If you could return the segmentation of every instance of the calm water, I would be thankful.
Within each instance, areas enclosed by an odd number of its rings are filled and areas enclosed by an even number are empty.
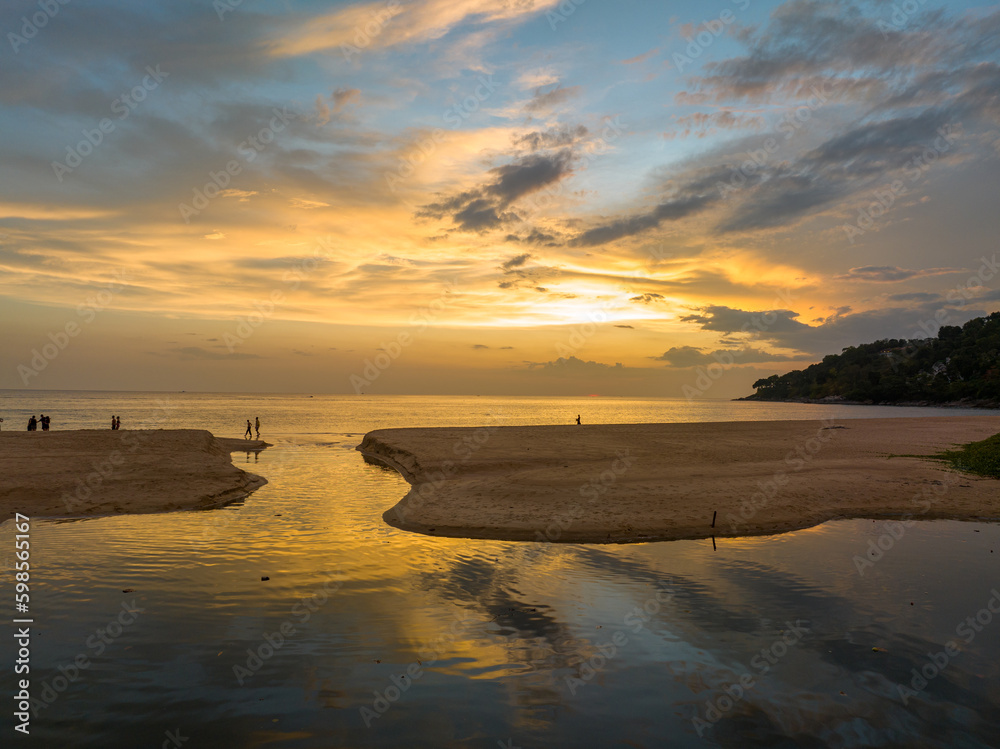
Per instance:
[[[32,527],[32,693],[45,699],[27,740],[11,731],[14,648],[6,645],[0,686],[6,699],[2,746],[162,747],[184,736],[183,747],[453,747],[874,746],[983,747],[1000,745],[1000,612],[1000,535],[1000,524],[919,522],[893,541],[884,522],[842,521],[776,537],[708,541],[602,546],[474,541],[407,534],[384,525],[380,517],[408,488],[396,473],[364,463],[354,448],[366,430],[390,426],[569,423],[581,412],[585,423],[936,415],[955,411],[670,400],[283,396],[0,392],[2,426],[22,430],[30,413],[51,413],[54,429],[105,426],[114,412],[126,427],[197,427],[238,438],[246,419],[260,416],[270,448],[258,457],[235,454],[234,461],[271,481],[243,503],[212,511],[71,521],[36,521]],[[0,526],[3,600],[12,600],[13,527]],[[858,568],[872,541],[892,545],[875,563]],[[913,670],[925,669],[928,681],[915,683]]]

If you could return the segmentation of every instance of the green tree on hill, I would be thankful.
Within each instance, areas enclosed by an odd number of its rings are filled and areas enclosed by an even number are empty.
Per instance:
[[[804,369],[760,379],[753,384],[756,392],[747,399],[774,401],[837,397],[852,401],[883,403],[922,401],[937,403],[963,401],[1000,407],[1000,312],[968,321],[964,326],[943,326],[935,338],[917,339],[884,339],[843,349],[841,354],[828,355],[820,362]]]

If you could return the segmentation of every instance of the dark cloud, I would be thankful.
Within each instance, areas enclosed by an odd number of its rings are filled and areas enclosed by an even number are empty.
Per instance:
[[[482,344],[474,344],[470,347],[477,350],[483,350],[488,349],[491,347],[490,346]]]
[[[583,89],[579,86],[572,86],[570,87],[558,87],[550,91],[543,93],[541,89],[537,90],[532,98],[524,107],[525,111],[534,114],[540,114],[549,112],[563,104],[573,97],[579,94]]]
[[[839,352],[846,347],[885,338],[921,338],[935,335],[940,324],[960,325],[973,318],[988,314],[988,310],[959,302],[952,304],[929,301],[910,308],[894,307],[851,313],[835,314],[826,318],[819,325],[808,325],[797,320],[798,313],[788,310],[749,311],[720,306],[707,307],[697,313],[683,317],[682,321],[694,323],[702,329],[724,334],[729,342],[734,342],[742,336],[769,342],[775,347],[820,355]],[[990,301],[977,298],[976,303]]]
[[[628,301],[646,304],[663,301],[664,297],[662,295],[655,293],[644,293],[644,294],[630,298],[630,300]]]
[[[501,268],[506,271],[523,266],[531,256],[529,253],[524,253],[511,258],[502,264]]]
[[[634,326],[630,325],[622,324],[617,324],[613,326],[617,328],[630,329],[634,329]]]
[[[622,372],[626,369],[620,362],[611,365],[593,361],[585,361],[573,356],[567,358],[561,357],[557,360],[545,362],[526,362],[529,368],[547,374],[583,375],[588,374],[605,374],[609,372]]]
[[[234,360],[261,359],[261,356],[255,354],[234,352],[235,353],[222,353],[210,351],[200,347],[193,346],[171,349],[168,353],[162,355],[175,355],[183,359],[222,360]]]
[[[466,191],[450,198],[426,205],[416,214],[420,217],[442,218],[447,215],[462,231],[483,232],[518,219],[514,212],[507,210],[515,201],[562,179],[572,173],[573,153],[566,149],[551,154],[534,153],[517,159],[513,162],[490,170],[492,181],[478,188]]]
[[[921,161],[952,161],[962,153],[958,135],[995,128],[1000,119],[1000,65],[996,64],[1000,11],[981,17],[952,18],[941,12],[922,13],[907,19],[904,29],[887,29],[880,16],[849,2],[794,0],[777,7],[766,26],[743,28],[735,37],[749,48],[748,54],[704,65],[705,74],[691,79],[697,93],[681,92],[677,103],[729,102],[746,98],[784,104],[790,112],[806,109],[809,119],[825,108],[857,107],[858,117],[846,130],[831,132],[826,140],[802,154],[783,145],[803,123],[778,122],[738,156],[706,153],[697,165],[682,165],[669,173],[667,196],[653,209],[605,221],[580,233],[571,244],[593,246],[632,236],[711,209],[722,209],[715,228],[722,233],[786,226],[905,176],[906,187],[922,176]],[[680,126],[721,128],[750,125],[728,110],[689,114]],[[749,151],[764,153],[766,158],[746,169]],[[774,156],[760,149],[769,137],[778,146]],[[815,134],[823,131],[811,124],[806,129]],[[836,122],[826,116],[825,127]]]
[[[694,314],[682,317],[680,321],[697,323],[702,329],[716,331],[726,334],[740,332],[748,333],[752,332],[759,333],[764,337],[782,333],[796,333],[811,327],[796,320],[799,314],[790,310],[747,311],[720,305],[711,305]]]
[[[883,282],[896,282],[921,277],[961,272],[959,268],[936,268],[916,270],[903,268],[896,266],[863,266],[852,268],[845,274],[836,276],[837,280]],[[919,295],[911,295],[911,301],[931,301],[938,295],[930,295],[927,299],[921,300]],[[907,301],[905,294],[889,298],[901,301]]]
[[[533,229],[530,233],[522,237],[514,234],[510,234],[505,237],[506,241],[511,242],[516,242],[528,244],[544,244],[550,246],[554,246],[556,237],[552,234],[548,234],[537,229]]]
[[[719,363],[732,362],[736,365],[780,361],[799,361],[814,358],[807,355],[788,356],[771,353],[759,348],[749,347],[734,349],[721,349],[710,352],[690,346],[673,347],[660,356],[651,358],[660,361],[664,361],[671,365],[679,367],[691,367],[715,362]]]
[[[670,199],[662,203],[650,212],[616,220],[604,225],[589,229],[572,241],[572,245],[583,246],[601,245],[657,227],[664,221],[677,220],[701,211],[719,197],[710,193]]]
[[[586,137],[589,131],[584,125],[578,125],[574,127],[566,126],[555,128],[550,128],[544,131],[536,131],[522,136],[514,140],[515,146],[527,148],[531,151],[546,149],[562,148],[574,145]]]

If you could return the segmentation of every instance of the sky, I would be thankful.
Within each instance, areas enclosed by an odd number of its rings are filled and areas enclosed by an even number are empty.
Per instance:
[[[6,0],[0,17],[0,388],[365,393],[653,396],[728,398],[749,394],[756,379],[806,366],[851,345],[886,338],[916,338],[999,309],[1000,7],[973,3],[720,0],[714,3],[565,0],[388,0],[334,3],[299,0],[184,0],[138,3],[121,0]]]

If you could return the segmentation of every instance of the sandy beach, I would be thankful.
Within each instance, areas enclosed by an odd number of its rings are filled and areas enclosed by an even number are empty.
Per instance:
[[[264,478],[238,469],[231,461],[231,451],[259,451],[268,446],[265,442],[218,438],[204,430],[79,430],[43,432],[0,432],[0,518],[7,519],[17,512],[34,517],[57,516],[88,516],[125,513],[144,513],[215,507],[240,499],[266,483]]]
[[[603,543],[766,534],[808,527],[836,518],[957,519],[1000,519],[1000,481],[957,472],[939,461],[914,456],[928,456],[1000,432],[1000,415],[915,418],[660,424],[407,429],[370,431],[357,449],[368,459],[393,467],[413,486],[406,496],[382,516],[391,526],[434,535],[497,539]]]

